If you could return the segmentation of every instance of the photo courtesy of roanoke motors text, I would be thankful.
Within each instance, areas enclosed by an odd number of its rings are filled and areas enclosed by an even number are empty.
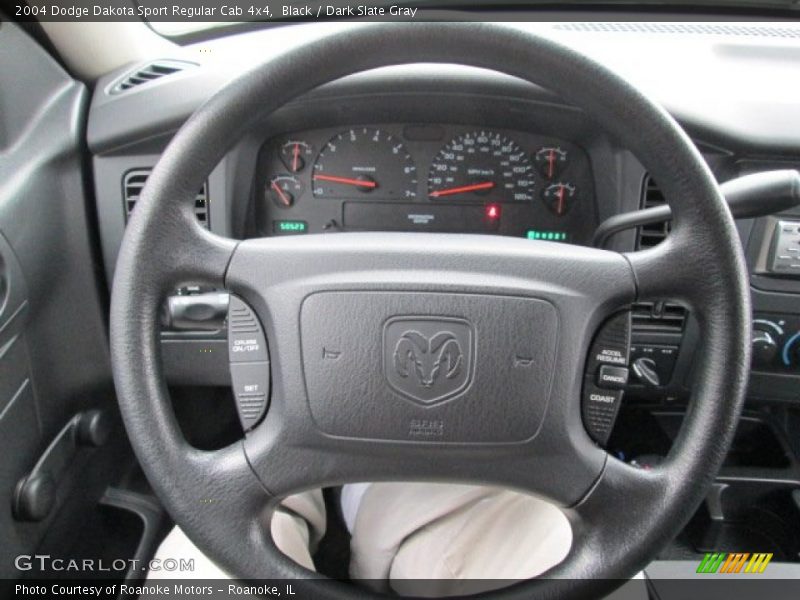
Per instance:
[[[541,600],[795,600],[800,590],[800,4],[795,0],[223,0],[0,0],[0,600],[46,598],[111,600],[453,598]]]

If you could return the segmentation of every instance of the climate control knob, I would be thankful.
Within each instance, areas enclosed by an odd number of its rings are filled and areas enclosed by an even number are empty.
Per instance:
[[[800,365],[800,331],[798,331],[787,340],[782,351],[782,361],[786,367],[790,367]]]
[[[778,345],[772,334],[766,330],[754,329],[752,335],[752,363],[756,366],[765,366],[774,362],[779,350]]]

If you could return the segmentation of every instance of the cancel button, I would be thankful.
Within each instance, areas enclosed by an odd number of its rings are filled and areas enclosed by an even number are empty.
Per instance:
[[[627,383],[629,375],[629,369],[624,367],[619,367],[608,365],[603,365],[598,369],[597,386],[607,389],[623,389]]]

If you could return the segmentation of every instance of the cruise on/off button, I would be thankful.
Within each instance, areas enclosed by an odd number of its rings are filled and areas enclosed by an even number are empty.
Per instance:
[[[231,295],[228,310],[228,325],[229,359],[231,363],[248,362],[261,362],[269,360],[265,336],[257,317],[249,306],[236,296]]]
[[[264,331],[254,311],[241,298],[231,295],[228,310],[228,336],[230,371],[237,408],[242,426],[245,432],[251,430],[263,417],[268,407],[270,386],[270,364]]]

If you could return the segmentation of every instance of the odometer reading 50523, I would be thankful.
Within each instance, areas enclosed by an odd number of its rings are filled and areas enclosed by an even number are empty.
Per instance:
[[[440,150],[432,162],[428,180],[428,192],[431,199],[476,200],[487,202],[532,202],[534,197],[534,167],[527,154],[512,140],[499,132],[475,131],[457,137]]]

